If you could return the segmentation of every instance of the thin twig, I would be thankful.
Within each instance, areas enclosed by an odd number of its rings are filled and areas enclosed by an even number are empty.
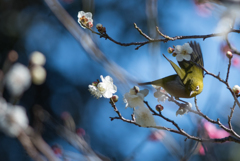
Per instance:
[[[197,105],[197,100],[195,96],[195,105],[198,111],[198,115],[202,116],[204,118],[208,121],[215,124],[219,125],[222,129],[238,138],[239,140],[240,138],[240,137],[233,129],[229,128],[228,128],[221,123],[219,118],[218,117],[217,121],[211,119],[207,116],[202,113],[199,109]]]
[[[112,106],[114,109],[114,110],[118,115],[118,117],[110,117],[112,122],[114,119],[120,119],[126,122],[134,124],[140,127],[140,125],[136,123],[134,119],[132,120],[127,119],[123,117],[117,108],[115,104],[112,99],[113,98],[110,98],[110,102],[109,102]]]
[[[231,112],[229,117],[228,115],[228,121],[229,127],[232,131],[233,129],[231,124],[231,120],[233,116],[234,111],[236,106],[236,102],[234,102],[234,104],[232,108],[231,107]]]
[[[237,49],[232,46],[228,39],[229,38],[226,38],[226,42],[230,49],[231,49],[232,53],[239,55],[240,55],[240,53]]]
[[[163,34],[156,25],[156,29],[159,34],[163,37],[168,40],[170,40],[174,41],[174,38],[171,37]],[[166,40],[166,42],[167,42],[167,41]]]
[[[232,58],[229,58],[229,60],[227,72],[226,78],[225,82],[228,82],[229,74],[230,73],[231,61]]]
[[[139,46],[134,49],[137,50],[146,44],[154,42],[165,42],[178,40],[187,39],[197,39],[201,38],[204,40],[207,38],[221,36],[226,35],[226,33],[217,33],[202,35],[195,35],[183,36],[179,36],[171,37],[166,35],[161,32],[157,26],[156,27],[157,32],[164,38],[158,39],[153,39],[151,38],[147,35],[134,23],[134,27],[138,30],[139,33],[145,37],[148,41],[139,42],[123,43],[117,41],[112,38],[106,33],[100,33],[96,32],[90,28],[89,27],[85,27],[90,30],[94,33],[100,35],[101,38],[109,39],[111,41],[117,44],[123,46],[128,46],[135,45]],[[234,54],[240,55],[240,54],[235,48],[234,50],[228,41],[226,42],[228,43],[230,48],[232,49]],[[235,29],[231,29],[227,34],[234,32],[235,33],[240,33],[240,30]]]
[[[185,136],[189,139],[190,139],[200,142],[213,142],[222,143],[227,141],[231,141],[235,142],[240,143],[240,139],[232,136],[224,137],[226,138],[216,139],[205,139],[193,136],[187,133],[182,129],[178,126],[178,124],[162,115],[161,112],[159,114],[152,109],[149,105],[147,101],[144,101],[144,102],[152,113],[154,114],[152,115],[156,115],[161,117],[165,120],[172,123],[178,130],[170,129],[171,128],[162,129],[165,130],[175,133]],[[220,121],[219,124],[221,124]]]
[[[149,37],[149,36],[144,33],[143,32],[136,24],[137,23],[134,23],[134,27],[137,29],[140,34],[150,41],[154,40],[153,39]]]

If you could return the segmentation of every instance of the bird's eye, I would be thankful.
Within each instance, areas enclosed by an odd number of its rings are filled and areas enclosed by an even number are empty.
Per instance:
[[[197,92],[199,90],[199,86],[197,86],[196,88]]]

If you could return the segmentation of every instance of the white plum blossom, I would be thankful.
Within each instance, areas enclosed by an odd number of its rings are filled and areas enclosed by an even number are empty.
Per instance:
[[[5,115],[0,117],[0,127],[1,131],[2,131],[7,135],[13,137],[17,137],[20,133],[22,130],[26,130],[28,126],[28,120],[25,109],[23,107],[16,105],[14,106],[10,104],[8,104]]]
[[[139,92],[139,87],[135,86],[131,89],[130,89],[129,93],[125,93],[124,96],[124,101],[126,104],[126,108],[129,107],[133,108],[138,106],[143,105],[143,103],[144,97],[148,95],[149,91],[147,89],[141,90]]]
[[[180,108],[177,110],[176,115],[176,117],[179,113],[179,115],[183,115],[189,111],[192,107],[192,104],[189,102],[185,103],[187,104],[181,104]]]
[[[102,97],[106,98],[110,98],[114,95],[113,94],[117,92],[117,87],[113,84],[113,80],[110,76],[106,76],[105,78],[101,75],[100,77],[102,81],[103,82],[95,83],[91,84],[93,85],[89,85],[89,90],[93,96],[94,95],[96,98],[100,98]]]
[[[5,79],[5,83],[7,88],[9,91],[11,95],[18,96],[22,94],[26,89],[28,89],[31,83],[31,76],[28,68],[25,66],[19,63],[15,63],[17,64],[14,64],[6,75]]]
[[[117,87],[113,84],[113,80],[110,76],[106,76],[104,79],[102,75],[100,77],[102,81],[103,82],[98,83],[97,87],[100,92],[103,96],[105,98],[110,98],[114,95],[113,94],[117,92]]]
[[[191,55],[189,54],[192,54],[193,50],[190,46],[189,43],[185,43],[185,44],[181,46],[182,45],[177,45],[175,48],[175,53],[177,54],[176,57],[177,61],[182,61],[184,60],[189,61],[191,59]]]
[[[168,97],[166,94],[168,93],[163,89],[160,88],[162,87],[155,86],[153,87],[157,89],[158,90],[154,93],[154,97],[157,98],[158,102],[163,101],[161,102],[165,102],[165,101]],[[157,87],[159,88],[156,88]]]
[[[77,18],[78,16],[78,22],[81,26],[81,27],[85,29],[86,27],[85,26],[89,27],[90,29],[93,25],[92,13],[90,12],[86,12],[86,13],[83,11],[79,11],[78,14]]]
[[[134,109],[134,113],[136,121],[136,123],[142,126],[143,127],[152,126],[156,126],[156,123],[153,117],[153,116],[148,108],[145,107],[143,103],[142,105],[141,105],[138,107]]]
[[[238,94],[240,91],[240,87],[237,85],[235,85],[232,89],[235,94]]]

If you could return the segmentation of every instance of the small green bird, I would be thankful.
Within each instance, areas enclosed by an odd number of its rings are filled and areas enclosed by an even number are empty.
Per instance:
[[[180,68],[173,62],[164,56],[170,63],[176,72],[178,74],[171,75],[151,82],[139,83],[139,85],[146,85],[150,84],[163,87],[166,91],[168,93],[176,98],[176,99],[181,98],[189,98],[194,97],[202,92],[203,88],[203,76],[204,78],[203,70],[199,67],[192,62],[194,62],[204,67],[202,52],[199,44],[195,42],[190,42],[190,44],[189,44],[193,51],[191,55],[191,57],[190,61],[187,61],[183,59],[182,61],[178,61],[178,63],[181,68]]]

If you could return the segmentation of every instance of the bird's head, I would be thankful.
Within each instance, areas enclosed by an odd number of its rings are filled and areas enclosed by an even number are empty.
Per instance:
[[[194,79],[189,82],[191,83],[189,83],[187,88],[188,88],[189,93],[190,97],[194,97],[202,92],[203,88],[203,80],[199,79]]]

